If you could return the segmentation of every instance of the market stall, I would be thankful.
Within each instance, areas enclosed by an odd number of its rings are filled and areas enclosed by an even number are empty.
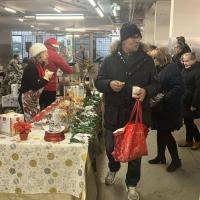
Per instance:
[[[76,98],[71,99],[69,104],[69,98],[59,99],[36,116],[27,140],[23,141],[20,138],[18,134],[12,137],[4,135],[0,135],[0,150],[1,154],[0,161],[0,200],[15,199],[39,199],[86,200],[95,200],[97,195],[96,184],[90,160],[94,152],[89,152],[90,147],[97,138],[96,131],[101,119],[97,113],[100,96],[95,94],[94,94],[84,99]],[[56,141],[54,136],[52,142],[45,142],[47,133],[51,135],[51,131],[47,130],[52,126],[56,126],[55,121],[55,116],[60,118],[59,122],[62,122],[61,127],[66,123],[65,130],[61,132],[64,134],[65,139],[61,141]],[[53,118],[55,122],[51,122]]]

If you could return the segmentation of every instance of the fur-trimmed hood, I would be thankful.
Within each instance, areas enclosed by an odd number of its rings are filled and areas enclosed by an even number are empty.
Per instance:
[[[112,42],[110,46],[110,53],[113,54],[118,52],[121,46],[121,41],[120,40],[116,40]],[[146,52],[145,49],[145,44],[143,43],[140,44],[140,49],[141,49],[145,52]]]

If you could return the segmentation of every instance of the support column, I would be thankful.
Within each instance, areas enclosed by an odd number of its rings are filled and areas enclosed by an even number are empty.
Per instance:
[[[10,30],[7,30],[4,29],[0,30],[0,64],[4,66],[5,67],[8,63],[9,61],[12,57],[12,44],[11,46],[12,40],[12,35]]]
[[[158,1],[156,2],[155,11],[155,32],[154,37],[155,41],[155,45],[159,47],[168,46],[169,44],[169,37],[170,21],[170,17],[171,1]]]
[[[147,11],[144,19],[143,36],[143,41],[146,43],[154,44],[154,40],[155,24],[155,2],[152,7]]]
[[[94,37],[93,38],[93,33],[90,33],[89,36],[89,59],[92,64],[93,62],[93,45],[94,47],[93,43]]]

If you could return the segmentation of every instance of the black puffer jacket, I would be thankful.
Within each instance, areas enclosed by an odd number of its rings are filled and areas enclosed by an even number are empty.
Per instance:
[[[165,93],[164,97],[161,101],[159,107],[159,109],[156,108],[158,107],[152,108],[152,129],[161,130],[166,131],[164,130],[170,131],[179,130],[182,125],[182,107],[181,100],[182,96],[184,93],[184,83],[180,72],[176,64],[172,63],[162,68],[158,75],[158,78],[162,86],[162,93]]]
[[[95,83],[96,87],[100,92],[104,93],[105,101],[105,128],[113,131],[119,128],[124,126],[128,121],[129,117],[135,101],[132,97],[132,86],[138,86],[146,89],[147,93],[147,96],[143,102],[143,120],[146,125],[150,125],[150,115],[149,98],[156,94],[158,92],[160,85],[155,79],[156,71],[153,60],[140,48],[137,52],[131,55],[127,56],[121,51],[116,51],[107,57],[105,59],[99,71],[97,79]],[[125,82],[125,87],[119,92],[114,92],[111,88],[109,83],[113,80],[117,80]]]
[[[184,69],[182,72],[183,80],[184,78],[185,88],[186,88],[185,93],[183,97],[184,115],[184,117],[192,117],[196,118],[200,117],[200,62],[196,62],[191,68]],[[191,112],[190,109],[191,106],[197,108],[197,109],[195,112]]]

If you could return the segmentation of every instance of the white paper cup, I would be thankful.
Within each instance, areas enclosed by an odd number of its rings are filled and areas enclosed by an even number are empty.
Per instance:
[[[135,98],[136,98],[141,88],[137,86],[133,86],[132,89],[132,97]]]
[[[18,96],[18,84],[11,84],[11,94],[14,96]]]

